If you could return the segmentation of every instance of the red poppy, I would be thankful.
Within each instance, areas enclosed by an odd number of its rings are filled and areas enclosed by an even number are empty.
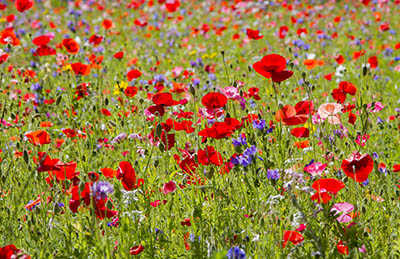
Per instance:
[[[349,254],[349,250],[347,245],[344,245],[343,241],[341,239],[337,245],[337,249],[338,253],[342,254],[347,255]]]
[[[136,176],[135,171],[130,162],[124,161],[123,161],[119,163],[119,166],[117,171],[117,175],[116,175],[119,180],[121,180],[123,187],[128,191],[138,188],[144,183],[144,179],[138,178],[137,180]]]
[[[16,9],[20,12],[23,12],[32,8],[34,4],[34,1],[32,0],[17,0],[15,1],[15,5]]]
[[[23,253],[22,250],[15,248],[17,247],[13,244],[12,244],[1,247],[0,248],[0,258],[5,259],[17,258],[22,259],[29,259],[32,258],[28,255]]]
[[[107,178],[111,178],[110,179],[117,175],[117,170],[115,170],[111,168],[103,168],[99,170],[103,173],[102,174]]]
[[[166,124],[177,131],[185,131],[186,133],[190,133],[194,132],[195,129],[192,127],[192,123],[194,122],[188,120],[184,120],[180,122],[174,120],[170,118],[166,120]]]
[[[109,200],[108,198],[104,199],[95,199],[94,197],[93,201],[95,205],[95,213],[97,218],[101,219],[108,218],[112,218],[118,214],[118,212],[107,208],[106,205]]]
[[[143,248],[142,244],[135,246],[131,248],[130,249],[130,254],[133,255],[137,255],[141,253],[144,249],[144,246]]]
[[[348,94],[352,95],[353,96],[356,94],[357,90],[357,88],[351,83],[346,81],[342,81],[339,83],[339,87],[335,89],[333,89],[332,94],[333,99],[337,101],[339,103],[344,103]]]
[[[284,240],[283,244],[283,248],[285,248],[288,241],[290,241],[293,245],[297,245],[304,241],[304,238],[302,234],[296,231],[285,231],[284,234],[283,238]]]
[[[84,83],[83,83],[78,86],[77,87],[75,93],[76,97],[75,95],[76,100],[80,100],[81,98],[85,98],[84,97],[89,95],[87,88],[87,86],[90,84]]]
[[[56,55],[56,50],[46,45],[42,45],[38,47],[33,54],[33,56],[45,56]]]
[[[213,164],[217,166],[221,166],[223,164],[223,160],[221,154],[215,150],[215,148],[211,146],[207,146],[204,150],[198,150],[198,160],[200,164],[206,165]]]
[[[251,87],[250,89],[249,87],[248,93],[247,93],[249,97],[253,97],[256,100],[261,100],[261,97],[259,95],[259,90],[260,92],[259,88],[255,87]]]
[[[9,56],[10,55],[6,53],[1,55],[0,56],[0,64],[1,64],[7,61],[7,60]]]
[[[287,33],[289,29],[287,26],[281,26],[279,30],[279,38],[281,39],[285,38]]]
[[[69,38],[65,39],[63,39],[62,44],[62,46],[66,49],[68,53],[73,54],[77,54],[79,51],[80,47],[78,43],[73,39]]]
[[[127,87],[124,91],[125,95],[131,98],[132,98],[136,95],[138,91],[137,87],[131,86],[129,87]]]
[[[294,136],[298,138],[308,138],[309,136],[309,129],[304,127],[299,127],[297,128],[293,128],[290,133]]]
[[[159,116],[163,116],[165,114],[165,110],[163,105],[155,105],[148,107],[148,109],[147,110],[154,115]]]
[[[111,116],[112,115],[111,112],[107,109],[103,108],[100,110],[103,115],[107,116]]]
[[[94,45],[95,46],[99,45],[102,41],[104,38],[104,37],[96,35],[97,34],[93,34],[89,39],[89,43]]]
[[[396,164],[394,165],[393,166],[393,172],[400,172],[400,164]]]
[[[303,114],[301,109],[301,113],[296,113],[296,109],[292,106],[290,105],[286,105],[275,114],[275,118],[278,122],[281,121],[285,125],[289,125],[291,126],[296,125],[303,124],[308,120],[308,116],[307,114]]]
[[[180,5],[180,4],[179,0],[168,0],[165,2],[165,6],[168,12],[175,12],[177,10]]]
[[[55,164],[54,168],[58,170],[50,171],[50,175],[55,176],[57,180],[62,181],[66,180],[66,179],[70,180],[79,175],[79,172],[76,172],[77,163],[72,161],[67,163],[66,163],[59,161]]]
[[[317,180],[312,184],[312,188],[316,190],[317,192],[312,196],[311,197],[312,200],[316,200],[319,204],[321,202],[326,203],[332,199],[333,198],[329,195],[331,194],[335,194],[339,191],[345,187],[344,183],[339,180],[331,178],[327,178],[323,179],[319,179]]]
[[[14,46],[16,46],[20,45],[20,41],[16,36],[12,27],[11,27],[3,30],[0,34],[0,43],[4,45],[6,44],[10,44]]]
[[[207,128],[202,130],[197,134],[200,136],[212,138],[216,139],[220,139],[231,136],[235,130],[239,129],[242,125],[237,119],[233,118],[225,118],[224,122],[215,122],[212,126],[211,128],[205,127]]]
[[[68,138],[72,138],[76,136],[77,136],[77,131],[73,129],[67,128],[69,129],[63,129],[62,131]]]
[[[367,180],[368,179],[368,175],[372,172],[374,163],[372,157],[368,154],[363,154],[363,155],[356,151],[348,158],[343,160],[341,166],[341,168],[347,176],[351,178],[357,182],[363,182]]]
[[[51,143],[50,138],[50,136],[46,131],[42,130],[38,130],[38,131],[31,132],[24,135],[28,138],[28,140],[29,142],[36,146],[37,145],[42,145]]]
[[[220,108],[226,105],[227,101],[227,97],[223,94],[216,92],[211,92],[213,93],[209,93],[204,96],[203,97],[201,103],[208,109],[215,109]]]
[[[70,64],[73,70],[76,75],[80,75],[84,76],[89,74],[90,72],[90,65],[83,64],[79,62],[77,63]]]
[[[296,112],[297,115],[304,114],[308,114],[312,113],[314,109],[314,105],[312,101],[311,101],[305,100],[307,101],[301,101],[296,104],[294,108],[295,108]]]
[[[344,63],[345,61],[344,57],[341,55],[337,55],[335,58],[336,61],[339,65]]]
[[[154,95],[152,99],[154,104],[159,105],[170,106],[174,106],[179,104],[179,101],[174,100],[171,93],[159,93],[155,95]]]
[[[38,154],[38,158],[36,159],[34,156],[35,163],[38,163],[38,167],[37,170],[38,172],[42,172],[53,171],[58,170],[56,166],[60,161],[59,159],[51,159],[49,155],[47,153],[43,152],[39,152]]]
[[[253,30],[249,28],[247,28],[246,32],[247,36],[251,39],[258,40],[263,38],[264,36],[259,34],[259,30]]]
[[[124,52],[121,51],[116,53],[112,56],[117,59],[122,59],[124,56]]]
[[[283,57],[279,55],[275,54],[271,54],[264,56],[261,61],[259,61],[253,64],[253,69],[258,73],[263,76],[267,78],[272,78],[273,83],[274,82],[281,82],[289,78],[293,75],[293,71],[291,71],[285,70],[286,66],[286,59]]]
[[[128,81],[132,81],[132,80],[137,78],[141,76],[142,73],[138,70],[134,69],[132,70],[131,70],[127,73],[127,77]]]
[[[36,46],[47,45],[52,39],[53,38],[48,35],[42,35],[40,36],[39,36],[33,39],[32,41],[33,45],[34,43]]]
[[[378,61],[376,56],[373,56],[368,58],[368,63],[370,64],[370,68],[373,69],[375,69],[378,65]]]
[[[105,30],[109,30],[112,26],[113,24],[111,20],[107,19],[105,19],[104,21],[103,19],[102,25]]]

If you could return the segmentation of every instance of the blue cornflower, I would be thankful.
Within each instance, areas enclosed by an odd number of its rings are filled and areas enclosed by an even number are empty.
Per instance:
[[[245,145],[247,145],[247,140],[245,134],[241,134],[237,139],[232,139],[232,142],[234,146]]]
[[[253,128],[263,130],[265,128],[266,124],[265,120],[262,120],[258,121],[254,120],[253,123]]]
[[[280,178],[279,169],[268,169],[267,172],[267,179],[272,180],[278,180]]]
[[[239,247],[237,246],[230,248],[226,254],[227,258],[232,259],[245,259],[246,257],[245,251]]]
[[[100,182],[95,182],[92,187],[92,193],[95,198],[98,199],[98,200],[107,198],[107,195],[113,193],[114,189],[113,190],[113,186],[111,183],[102,181],[98,181]]]

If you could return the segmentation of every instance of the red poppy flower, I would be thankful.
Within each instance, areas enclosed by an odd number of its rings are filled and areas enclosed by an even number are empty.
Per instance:
[[[208,109],[215,109],[220,108],[226,105],[227,101],[227,97],[223,94],[216,92],[211,92],[213,93],[209,93],[204,96],[203,97],[201,103]]]
[[[112,26],[113,24],[111,20],[107,19],[105,19],[104,21],[103,19],[102,25],[105,30],[109,30]]]
[[[119,166],[117,172],[117,178],[121,181],[124,188],[128,191],[138,188],[144,183],[144,179],[137,179],[136,176],[135,171],[130,162],[124,161],[123,161],[119,163]]]
[[[179,101],[174,100],[171,93],[159,93],[155,95],[154,94],[152,101],[153,99],[153,103],[157,105],[172,106],[178,105],[179,103]]]
[[[37,145],[42,145],[51,143],[50,138],[50,136],[46,131],[42,130],[38,130],[38,131],[31,132],[24,135],[28,138],[28,140],[29,142],[36,146]]]
[[[130,254],[133,255],[137,255],[141,253],[144,249],[144,246],[143,248],[142,244],[135,246],[131,248],[130,249]]]
[[[333,89],[332,94],[333,99],[337,101],[339,103],[344,103],[348,94],[352,95],[353,96],[356,94],[357,90],[357,88],[351,83],[346,81],[342,81],[339,83],[339,87],[335,89]]]
[[[59,159],[51,159],[49,155],[47,153],[43,152],[39,152],[38,154],[38,158],[37,159],[34,157],[35,162],[39,163],[38,164],[37,172],[45,172],[58,170],[56,166],[60,161]]]
[[[284,240],[283,244],[283,248],[285,248],[288,241],[290,241],[293,245],[297,245],[304,241],[304,238],[302,234],[296,231],[285,231],[284,234],[283,238]]]
[[[290,133],[294,136],[298,138],[308,138],[309,136],[309,129],[304,127],[300,127],[298,128],[293,128]]]
[[[135,87],[129,86],[131,87],[127,87],[124,92],[126,96],[130,97],[131,98],[132,98],[136,95],[138,91],[137,87]]]
[[[215,150],[215,148],[211,146],[207,146],[204,150],[198,150],[198,160],[200,164],[206,165],[213,164],[217,166],[221,166],[223,164],[223,160],[221,154]]]
[[[253,30],[249,28],[247,28],[246,32],[247,36],[251,39],[258,40],[263,38],[264,36],[259,34],[259,30]]]
[[[250,89],[249,87],[248,93],[247,93],[249,97],[253,97],[256,100],[261,100],[260,96],[259,95],[259,90],[260,92],[259,88],[255,87],[251,87]]]
[[[94,45],[95,46],[99,45],[102,41],[104,38],[104,37],[96,35],[97,34],[93,34],[89,39],[89,43]]]
[[[102,174],[107,178],[111,178],[110,179],[117,175],[117,171],[111,168],[103,168],[99,170],[103,173]]]
[[[111,116],[112,115],[111,112],[107,109],[103,108],[100,110],[103,115],[107,116]]]
[[[134,69],[132,70],[131,70],[127,73],[127,77],[128,81],[132,81],[132,80],[137,78],[141,76],[142,73],[138,70]]]
[[[307,114],[305,115],[312,113],[312,112],[314,109],[314,105],[312,101],[311,101],[305,100],[307,101],[301,101],[296,104],[294,108],[295,108],[297,116],[298,115],[303,114]]]
[[[57,180],[62,181],[66,180],[66,179],[70,180],[79,175],[79,172],[76,172],[77,163],[72,161],[67,163],[65,163],[60,161],[59,160],[55,166],[56,170],[50,172],[51,175],[56,177]]]
[[[339,65],[344,63],[345,61],[344,57],[341,55],[337,55],[335,58],[336,61]]]
[[[170,118],[166,120],[166,124],[177,131],[185,131],[186,133],[190,133],[194,132],[195,129],[192,126],[192,121],[186,120],[179,122],[174,120]]]
[[[281,26],[279,30],[279,38],[281,39],[285,38],[287,33],[289,29],[287,26]]]
[[[17,247],[13,244],[11,244],[3,247],[0,247],[0,258],[5,259],[17,258],[22,259],[28,259],[32,258],[28,255],[26,254],[23,254],[22,250],[15,248]]]
[[[179,8],[180,4],[179,0],[168,0],[165,2],[165,6],[168,12],[174,12]]]
[[[124,56],[124,52],[121,51],[116,53],[112,56],[117,59],[122,59]]]
[[[9,56],[10,55],[6,53],[1,55],[0,56],[0,64],[1,64],[7,61],[7,60]]]
[[[281,121],[285,125],[289,125],[291,126],[296,125],[303,124],[308,120],[308,116],[307,114],[299,113],[301,114],[296,113],[296,109],[292,106],[290,105],[286,105],[275,114],[275,118],[278,122]],[[303,112],[303,110],[300,111]]]
[[[0,34],[0,43],[4,45],[6,44],[10,44],[14,46],[16,46],[20,45],[20,41],[16,36],[12,27],[11,27],[3,30]]]
[[[80,75],[84,76],[89,74],[90,72],[90,65],[83,64],[79,62],[77,63],[75,63],[71,64],[72,69],[76,75]]]
[[[312,196],[311,197],[312,200],[316,200],[319,204],[322,200],[323,203],[326,203],[333,198],[329,195],[331,194],[335,194],[339,191],[345,187],[344,183],[339,180],[331,178],[327,178],[325,179],[319,179],[315,181],[312,185],[312,188],[316,190],[317,192]]]
[[[118,214],[118,212],[113,210],[108,209],[106,206],[107,201],[109,201],[109,199],[108,198],[104,199],[98,199],[94,198],[93,201],[95,205],[95,213],[97,218],[101,219],[108,218],[112,218]]]
[[[33,7],[34,3],[34,1],[32,0],[17,0],[15,2],[15,6],[16,8],[19,12],[23,12],[27,10],[28,10]]]
[[[73,39],[69,38],[65,39],[63,39],[62,44],[62,46],[66,49],[68,53],[73,54],[77,54],[79,51],[80,47],[78,43]]]
[[[337,247],[338,253],[342,254],[347,255],[349,254],[349,250],[347,245],[344,245],[343,241],[341,239],[337,245]]]
[[[356,151],[350,157],[350,158],[345,159],[342,161],[341,168],[347,176],[351,178],[357,182],[362,182],[367,180],[370,173],[372,172],[374,163],[372,158],[369,154],[365,154],[361,155],[360,153]]]
[[[393,166],[393,172],[400,172],[400,164],[396,164],[394,165]]]
[[[33,45],[34,43],[36,46],[47,45],[52,39],[53,38],[48,35],[42,35],[40,36],[39,36],[33,39],[32,41]]]
[[[205,127],[207,128],[202,130],[197,134],[200,136],[212,138],[216,139],[220,139],[231,136],[235,130],[239,129],[243,124],[240,123],[237,119],[233,118],[225,118],[224,122],[215,122],[212,126],[211,128]]]
[[[46,45],[42,45],[38,47],[33,54],[33,56],[45,56],[56,55],[56,50]]]
[[[158,116],[162,116],[161,117],[165,114],[165,110],[163,105],[155,105],[148,107],[148,109],[147,110],[154,115]]]
[[[373,69],[375,69],[378,65],[378,61],[376,56],[373,56],[368,58],[368,63],[370,64],[370,68]]]
[[[286,66],[286,59],[283,57],[279,55],[275,54],[270,54],[265,56],[264,56],[261,61],[259,61],[253,64],[253,69],[258,73],[263,76],[267,78],[271,78],[273,82],[281,82],[289,78],[293,75],[292,71],[285,70]]]

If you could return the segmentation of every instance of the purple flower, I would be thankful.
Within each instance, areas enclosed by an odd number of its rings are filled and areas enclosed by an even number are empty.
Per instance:
[[[267,172],[267,179],[272,180],[278,180],[280,178],[279,169],[268,169]]]
[[[254,119],[253,124],[253,128],[257,129],[262,130],[265,128],[266,124],[265,120],[255,121]]]
[[[112,194],[114,190],[113,187],[113,185],[108,182],[100,181],[99,182],[95,182],[92,187],[92,195],[98,199],[98,200],[107,198],[107,196],[108,194]]]
[[[232,259],[245,259],[246,257],[245,251],[239,247],[237,246],[230,248],[226,254],[227,258]]]
[[[232,139],[232,142],[234,146],[245,145],[247,145],[247,140],[245,135],[243,134],[242,134],[236,139]]]

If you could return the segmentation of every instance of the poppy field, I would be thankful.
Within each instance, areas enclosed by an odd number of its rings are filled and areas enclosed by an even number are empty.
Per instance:
[[[376,0],[281,1],[151,0],[84,0],[66,1],[44,0],[0,0],[0,238],[0,258],[355,258],[400,258],[400,96],[398,86],[400,74],[400,1]]]

